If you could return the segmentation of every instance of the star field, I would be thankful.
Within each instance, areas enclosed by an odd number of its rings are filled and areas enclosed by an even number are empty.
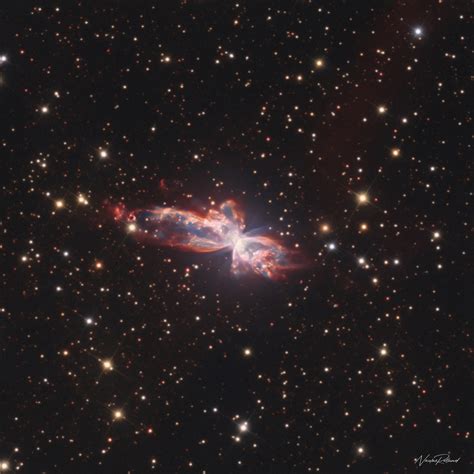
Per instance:
[[[468,2],[379,0],[359,2],[309,0],[220,2],[215,0],[105,1],[91,2],[7,2],[3,7],[0,48],[1,149],[3,209],[0,221],[1,288],[0,315],[1,377],[0,472],[41,473],[352,473],[472,472],[472,263],[472,193],[469,16]],[[245,226],[282,242],[270,248],[298,254],[300,264],[278,281],[230,272],[233,257],[227,252],[190,253],[138,239],[139,223],[114,216],[117,209],[182,209],[206,216],[229,199],[245,210]],[[444,454],[440,464],[416,459]]]

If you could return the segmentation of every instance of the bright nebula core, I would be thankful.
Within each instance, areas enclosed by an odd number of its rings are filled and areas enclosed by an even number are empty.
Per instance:
[[[232,261],[231,270],[234,275],[255,274],[274,280],[283,279],[288,272],[300,266],[295,262],[296,252],[287,248],[272,237],[255,232],[245,232],[244,215],[233,200],[227,200],[217,209],[211,209],[205,215],[198,212],[168,207],[160,207],[152,210],[140,209],[128,212],[121,208],[116,208],[116,218],[127,222],[137,238],[142,239],[147,242],[191,252],[206,253],[225,251],[232,252]]]

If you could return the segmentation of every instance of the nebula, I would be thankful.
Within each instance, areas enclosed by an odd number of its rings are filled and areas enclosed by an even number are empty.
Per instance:
[[[211,209],[206,213],[169,207],[159,207],[151,210],[143,209],[127,211],[122,207],[115,208],[115,215],[116,219],[127,223],[128,229],[139,239],[162,246],[176,248],[183,251],[201,253],[208,253],[222,251],[228,251],[232,253],[231,272],[236,275],[255,274],[273,280],[284,279],[288,272],[300,266],[295,262],[296,252],[287,248],[271,236],[252,232],[245,232],[244,214],[235,201],[229,200],[221,204],[218,209]]]

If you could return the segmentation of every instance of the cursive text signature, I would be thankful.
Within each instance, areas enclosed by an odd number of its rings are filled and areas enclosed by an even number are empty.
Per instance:
[[[432,456],[429,454],[426,455],[421,455],[414,460],[417,465],[421,466],[426,463],[428,464],[432,464],[436,465],[452,463],[458,463],[461,457],[452,459],[449,454],[437,454]]]

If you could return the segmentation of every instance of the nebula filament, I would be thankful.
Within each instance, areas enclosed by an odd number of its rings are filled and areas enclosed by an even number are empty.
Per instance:
[[[289,271],[299,267],[294,261],[295,252],[286,248],[273,237],[255,232],[245,232],[244,214],[233,200],[227,200],[217,209],[211,209],[204,214],[194,211],[165,207],[159,207],[151,210],[140,209],[129,212],[125,212],[123,208],[116,208],[116,218],[127,222],[129,230],[133,230],[136,237],[150,243],[154,243],[161,246],[171,247],[190,252],[207,253],[222,251],[232,252],[232,259],[231,270],[234,275],[255,274],[273,280],[283,279]]]

